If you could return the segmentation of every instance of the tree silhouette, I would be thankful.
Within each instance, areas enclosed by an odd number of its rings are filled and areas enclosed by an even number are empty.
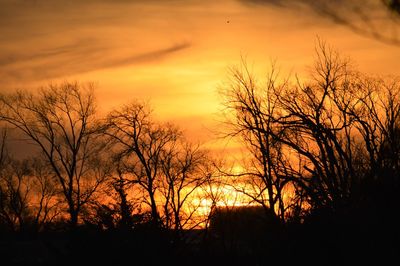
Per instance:
[[[158,187],[158,176],[160,173],[161,158],[163,149],[169,144],[175,141],[180,133],[173,127],[169,125],[162,126],[154,123],[150,118],[150,112],[145,105],[138,103],[133,103],[112,112],[108,115],[106,125],[106,134],[112,138],[117,144],[117,155],[124,164],[124,173],[131,175],[131,182],[139,185],[147,194],[148,204],[151,208],[152,222],[155,227],[161,226],[161,221],[155,194]]]
[[[267,84],[265,88],[258,87],[255,77],[250,72],[247,66],[246,62],[242,61],[242,69],[238,68],[232,69],[232,82],[231,86],[220,92],[223,96],[228,118],[227,124],[229,129],[228,136],[238,136],[247,147],[252,157],[249,163],[246,164],[247,168],[243,173],[235,174],[224,173],[230,176],[237,176],[248,177],[235,188],[240,192],[248,196],[256,202],[262,205],[267,213],[268,217],[275,217],[285,222],[285,205],[283,197],[283,193],[289,180],[284,174],[280,168],[282,163],[285,159],[281,150],[281,143],[276,141],[273,136],[279,134],[273,120],[276,115],[277,110],[276,106],[275,83],[276,74],[273,71],[268,78]],[[242,183],[252,184],[248,190],[247,185]],[[230,111],[234,114],[232,116],[228,115]]]
[[[161,165],[163,178],[160,185],[160,193],[162,194],[164,202],[164,217],[166,228],[173,228],[177,235],[186,228],[196,228],[203,220],[194,222],[195,215],[201,203],[197,204],[193,203],[194,199],[199,196],[200,189],[209,178],[211,174],[207,166],[210,163],[207,157],[207,153],[198,146],[188,143],[182,138],[175,144],[162,154]]]
[[[267,206],[273,210],[277,204],[283,216],[286,211],[291,212],[290,208],[307,199],[310,208],[340,208],[350,203],[356,193],[360,193],[362,183],[372,176],[376,180],[379,172],[381,180],[388,180],[393,174],[387,174],[389,168],[394,174],[398,166],[398,145],[397,141],[399,114],[398,80],[385,80],[367,77],[350,68],[349,64],[323,42],[319,40],[317,47],[317,55],[311,78],[302,82],[298,77],[295,83],[287,81],[278,84],[276,75],[270,75],[264,88],[258,85],[245,64],[242,71],[233,71],[233,81],[223,94],[227,97],[226,105],[233,114],[233,118],[227,122],[232,127],[231,135],[241,137],[248,147],[251,155],[256,159],[241,175],[252,177],[249,182],[254,182],[258,179],[262,180],[268,199]],[[282,196],[284,185],[296,190],[292,201],[285,204]],[[253,195],[255,201],[263,204],[264,200],[259,200]],[[254,169],[260,169],[254,174]],[[392,181],[393,186],[398,181]],[[248,193],[242,188],[243,193]]]
[[[24,133],[28,137],[29,141],[38,147],[56,177],[67,205],[71,226],[75,227],[78,222],[79,215],[83,208],[93,197],[99,187],[109,175],[106,169],[102,169],[101,160],[101,152],[105,145],[97,139],[99,135],[96,127],[95,104],[92,85],[85,86],[77,83],[64,83],[60,85],[52,85],[41,89],[38,94],[33,94],[26,91],[19,91],[15,93],[0,96],[1,111],[0,118]]]
[[[0,163],[0,216],[1,224],[5,224],[8,229],[14,232],[30,232],[35,233],[42,230],[47,225],[60,213],[57,190],[52,177],[53,177],[46,164],[44,164],[40,157],[21,160],[17,160],[11,157],[6,147],[6,130],[4,130],[2,136]]]
[[[153,227],[173,228],[177,234],[188,224],[195,210],[188,212],[187,202],[195,192],[206,180],[207,173],[202,172],[203,166],[208,163],[205,154],[200,148],[186,142],[181,131],[172,124],[156,123],[151,116],[151,112],[146,104],[135,102],[111,112],[106,119],[105,132],[115,142],[116,159],[120,162],[119,175],[129,184],[137,185],[145,192],[144,201],[150,207]]]

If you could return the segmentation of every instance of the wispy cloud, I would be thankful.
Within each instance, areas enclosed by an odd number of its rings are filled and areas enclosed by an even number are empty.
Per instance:
[[[172,45],[168,47],[160,49],[137,55],[128,56],[123,58],[114,60],[110,60],[104,63],[102,67],[104,68],[113,67],[117,67],[131,64],[141,62],[145,62],[162,59],[164,57],[168,55],[188,48],[192,45],[186,42],[180,44]]]
[[[256,6],[275,7],[293,11],[302,16],[313,17],[321,22],[324,21],[346,26],[349,29],[358,34],[387,43],[396,45],[400,45],[400,35],[398,32],[399,13],[393,12],[383,1],[371,0],[360,1],[358,0],[317,0],[319,1],[311,0],[237,0],[241,3],[247,6]]]
[[[115,47],[109,47],[103,44],[99,44],[92,40],[83,40],[73,44],[52,48],[34,53],[28,53],[24,52],[6,55],[0,55],[0,77],[3,81],[19,79],[30,80],[50,79],[104,69],[111,68],[120,67],[133,64],[150,62],[163,59],[167,56],[190,47],[189,43],[174,44],[163,48],[137,53],[134,48],[121,54],[114,51]]]
[[[152,62],[164,59],[168,56],[191,46],[190,42],[180,36],[172,36],[166,39],[155,26],[145,31],[142,29],[143,23],[147,18],[142,16],[144,8],[149,14],[153,7],[160,3],[169,8],[167,4],[183,3],[177,0],[164,1],[152,0],[143,4],[139,1],[111,1],[103,0],[75,1],[25,0],[9,1],[5,0],[0,11],[0,78],[3,84],[12,83],[36,81],[61,77],[110,68],[114,68],[134,64]],[[157,14],[150,14],[152,20],[157,20]]]

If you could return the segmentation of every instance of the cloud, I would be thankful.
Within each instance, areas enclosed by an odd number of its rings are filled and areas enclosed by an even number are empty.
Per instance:
[[[171,0],[167,1],[153,0],[147,2],[122,0],[116,1],[98,0],[80,1],[20,0],[3,0],[0,12],[0,77],[3,84],[15,84],[69,76],[93,71],[161,60],[170,55],[190,47],[187,36],[176,34],[168,34],[167,30],[158,28],[158,25],[163,23],[163,19],[160,15],[159,5],[162,7],[163,16],[173,10],[179,3],[185,3],[179,0]],[[185,4],[196,2],[190,1]]]
[[[0,54],[0,68],[6,67],[10,65],[21,63],[29,61],[34,61],[40,59],[48,58],[66,55],[71,54],[73,50],[77,47],[83,47],[88,46],[84,43],[78,43],[71,44],[47,49],[48,50],[33,52],[34,53],[29,52],[29,53],[26,52],[6,54]]]
[[[360,35],[378,40],[382,42],[400,46],[400,34],[397,34],[398,20],[400,16],[395,7],[390,7],[385,1],[367,0],[363,1],[355,0],[321,0],[317,1],[313,0],[237,0],[247,6],[255,6],[276,7],[296,12],[296,15],[308,16],[313,17],[321,22],[321,20],[329,21],[337,24],[346,26],[347,28]]]
[[[114,68],[134,64],[150,62],[164,59],[164,58],[169,55],[191,47],[189,43],[185,42],[153,50],[137,53],[133,52],[134,46],[128,52],[126,46],[123,53],[117,53],[115,47],[111,47],[104,44],[98,43],[94,40],[83,40],[78,42],[33,53],[24,52],[5,55],[0,55],[0,78],[3,82],[8,81],[22,80],[29,81],[55,78],[110,68]]]
[[[237,0],[245,5],[254,6],[260,5],[278,7],[301,12],[308,12],[301,15],[310,15],[329,16],[326,18],[337,20],[336,23],[345,20],[355,19],[362,15],[369,17],[374,15],[378,8],[382,7],[381,3],[375,0],[367,0],[363,1],[355,0],[321,0],[317,1],[313,0]]]
[[[112,61],[104,62],[103,67],[101,68],[118,67],[135,63],[142,62],[147,62],[155,60],[158,60],[168,55],[188,48],[192,45],[186,42],[184,43],[174,45],[161,49],[137,55],[134,55]]]
[[[296,1],[292,1],[274,0],[237,0],[240,2],[245,5],[250,5],[248,6],[255,5],[267,5],[281,7],[286,7],[288,4],[288,2],[294,2]]]

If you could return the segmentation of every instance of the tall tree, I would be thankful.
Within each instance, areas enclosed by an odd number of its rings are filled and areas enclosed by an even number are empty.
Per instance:
[[[145,104],[134,102],[110,113],[107,118],[106,125],[106,134],[114,140],[116,144],[116,152],[123,165],[124,173],[129,176],[132,183],[139,185],[146,193],[145,199],[151,210],[152,224],[157,227],[162,225],[159,210],[159,205],[157,202],[156,195],[159,184],[159,177],[161,174],[161,163],[163,151],[170,145],[174,143],[181,134],[181,132],[173,126],[169,124],[159,124],[152,121],[150,109]]]
[[[284,221],[285,205],[283,196],[283,192],[288,181],[279,168],[281,161],[284,159],[280,143],[274,140],[273,135],[277,134],[274,121],[277,111],[276,104],[275,85],[276,73],[272,72],[269,77],[266,87],[260,87],[255,78],[250,72],[244,60],[241,68],[236,68],[232,69],[232,81],[229,87],[221,92],[224,98],[224,103],[227,113],[227,122],[229,131],[227,135],[231,137],[239,137],[246,146],[251,155],[251,157],[244,172],[240,173],[226,173],[227,175],[241,177],[248,180],[243,180],[236,188],[239,192],[243,193],[264,207],[265,211],[271,216]],[[242,184],[244,183],[251,184],[250,186]]]
[[[96,123],[96,110],[93,85],[89,84],[85,85],[77,83],[64,83],[59,85],[52,85],[40,89],[38,93],[34,94],[27,91],[18,91],[14,93],[0,96],[1,111],[0,119],[7,122],[24,133],[28,138],[29,143],[36,145],[47,161],[56,177],[67,205],[67,209],[70,217],[69,222],[72,227],[77,226],[79,215],[83,206],[89,202],[107,176],[106,172],[101,170],[100,153],[105,145],[100,141]]]
[[[232,84],[225,91],[227,109],[230,113],[231,135],[240,137],[247,145],[254,160],[241,175],[249,177],[251,182],[261,184],[256,180],[261,180],[262,188],[267,191],[268,207],[273,208],[282,201],[283,208],[279,207],[281,214],[293,207],[299,209],[298,204],[306,199],[312,208],[340,208],[349,204],[361,190],[361,184],[369,179],[398,186],[398,140],[400,109],[398,92],[399,84],[398,80],[386,80],[368,77],[352,69],[348,61],[343,59],[338,53],[327,46],[323,41],[319,41],[316,48],[317,54],[312,74],[308,79],[301,80],[297,76],[293,83],[286,81],[279,83],[276,76],[269,76],[266,87],[260,87],[244,65],[244,71],[234,71]],[[295,190],[295,201],[285,205],[284,197],[289,195],[283,195],[285,186]],[[262,194],[248,193],[243,185],[241,190],[263,205]]]
[[[140,188],[145,193],[144,198],[151,211],[152,223],[155,227],[173,228],[178,235],[185,227],[192,226],[193,218],[198,206],[190,205],[190,202],[208,177],[207,165],[209,164],[207,153],[198,146],[188,143],[179,129],[172,124],[156,122],[151,116],[151,112],[146,104],[134,102],[110,113],[106,123],[106,134],[115,141],[115,151],[119,167],[118,173],[125,186],[130,184]]]

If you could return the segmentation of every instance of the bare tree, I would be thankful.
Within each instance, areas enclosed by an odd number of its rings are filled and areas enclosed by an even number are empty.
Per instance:
[[[400,110],[400,85],[397,79],[391,80],[386,80],[379,78],[372,78],[364,77],[358,84],[356,91],[352,96],[358,103],[346,111],[353,117],[355,126],[363,141],[363,144],[360,150],[365,153],[369,163],[363,168],[369,172],[368,178],[375,180],[379,178],[383,171],[387,171],[386,175],[392,176],[399,172],[399,145],[398,138],[399,134]]]
[[[106,134],[112,138],[116,144],[116,151],[124,166],[124,174],[129,176],[131,182],[138,185],[145,191],[146,195],[145,199],[151,210],[152,220],[153,225],[158,227],[162,225],[159,211],[159,204],[157,204],[156,194],[159,186],[159,177],[162,173],[161,171],[162,155],[164,151],[169,145],[173,145],[181,134],[175,127],[169,124],[158,124],[152,121],[149,108],[144,104],[134,102],[110,113],[107,118],[106,125]]]
[[[384,81],[380,79],[367,77],[351,69],[348,62],[342,59],[338,54],[320,41],[317,48],[317,59],[311,81],[304,85],[299,82],[297,86],[284,89],[279,100],[280,108],[287,114],[276,120],[283,133],[279,138],[280,142],[294,150],[303,157],[303,167],[309,174],[311,178],[297,178],[306,182],[303,187],[311,190],[308,194],[313,197],[314,204],[323,203],[323,205],[338,205],[347,204],[356,191],[360,191],[360,184],[369,176],[374,176],[384,168],[385,155],[381,151],[385,149],[384,143],[391,143],[391,148],[384,153],[393,155],[396,159],[396,132],[398,127],[399,115],[398,80]],[[368,155],[370,161],[360,168],[360,151]],[[389,160],[392,168],[397,164]],[[389,175],[385,174],[383,178],[388,179]]]
[[[51,225],[54,220],[60,217],[62,210],[61,206],[62,202],[62,197],[55,175],[44,159],[39,157],[35,157],[29,160],[30,168],[30,179],[32,183],[32,191],[33,195],[30,200],[31,206],[33,210],[32,224],[34,231],[40,231]]]
[[[40,89],[39,93],[33,94],[26,91],[19,91],[12,94],[0,96],[1,111],[0,118],[20,130],[28,137],[29,141],[37,146],[50,166],[62,191],[68,210],[71,227],[77,226],[79,215],[83,206],[89,202],[108,175],[103,171],[99,171],[101,164],[99,164],[100,154],[104,146],[99,137],[96,125],[96,111],[92,84],[84,85],[76,83],[64,83],[60,85],[53,85]]]
[[[13,159],[5,147],[6,131],[4,129],[2,139],[2,148],[0,164],[0,214],[1,220],[7,224],[7,227],[13,231],[31,231],[36,232],[41,230],[55,218],[59,214],[57,194],[57,190],[53,181],[53,175],[46,170],[47,166],[38,158],[25,159],[21,161]]]
[[[240,175],[250,177],[250,184],[256,184],[260,191],[267,190],[268,206],[274,206],[277,202],[280,212],[299,213],[299,203],[315,208],[326,207],[335,209],[348,204],[361,189],[360,184],[370,177],[386,180],[392,178],[391,184],[396,185],[398,178],[395,173],[398,168],[398,141],[400,106],[398,93],[399,85],[397,80],[385,81],[364,76],[351,68],[347,60],[343,59],[323,42],[319,41],[317,45],[317,56],[311,77],[303,81],[297,78],[293,84],[287,81],[278,84],[274,75],[268,79],[266,89],[259,88],[244,64],[244,72],[234,72],[232,85],[225,93],[228,97],[226,104],[228,111],[233,111],[233,120],[228,121],[232,130],[231,135],[241,137],[248,146],[252,156],[257,159],[250,163]],[[240,191],[262,204],[262,194],[250,193],[244,185]],[[291,202],[285,202],[284,197],[289,196],[285,188],[295,189]],[[254,169],[263,169],[254,174]]]
[[[135,199],[132,195],[139,194],[134,190],[135,184],[126,176],[126,170],[119,156],[111,156],[110,161],[114,166],[111,172],[111,178],[107,181],[107,185],[103,191],[104,196],[101,202],[97,202],[88,210],[88,214],[85,218],[85,222],[89,224],[94,225],[101,229],[115,229],[127,231],[132,230],[136,224],[142,222],[135,219],[135,213],[140,211],[140,199]]]
[[[351,188],[351,179],[353,175],[351,146],[349,148],[350,128],[352,120],[338,108],[333,99],[339,90],[346,86],[351,76],[347,66],[347,62],[341,60],[337,54],[328,49],[320,41],[317,53],[317,58],[313,78],[308,84],[304,85],[299,82],[296,86],[283,88],[278,103],[285,114],[277,119],[277,124],[282,130],[279,141],[301,155],[305,159],[303,167],[309,172],[311,179],[301,178],[297,180],[308,180],[304,187],[311,188],[315,203],[328,204],[332,201],[337,203],[349,197]]]
[[[28,175],[29,175],[28,168],[26,161],[21,163],[16,161],[14,161],[10,159],[4,161],[7,165],[6,167],[2,167],[0,178],[0,213],[1,219],[11,231],[24,231],[27,226],[31,214],[29,208],[30,200],[29,196],[32,188],[29,183]]]
[[[208,180],[210,174],[207,170],[207,166],[210,162],[205,151],[200,149],[200,146],[187,143],[184,139],[180,139],[166,150],[162,153],[161,168],[163,178],[160,183],[160,192],[163,198],[164,204],[164,218],[165,226],[174,229],[177,235],[184,229],[194,228],[200,225],[195,221],[195,216],[200,204],[194,204],[194,199],[198,194],[202,185]]]
[[[199,226],[193,220],[199,205],[194,203],[193,199],[206,179],[208,173],[205,169],[209,163],[206,152],[198,146],[188,143],[180,130],[171,124],[155,122],[147,105],[135,102],[110,113],[106,123],[106,134],[115,141],[116,162],[119,166],[118,174],[124,186],[134,185],[144,191],[144,200],[151,210],[152,222],[154,226],[173,229],[179,238],[181,233],[184,228]]]
[[[265,210],[271,217],[275,217],[283,221],[285,220],[285,205],[283,197],[283,191],[289,180],[282,172],[280,168],[280,163],[284,160],[281,145],[273,136],[280,135],[279,128],[275,127],[274,120],[279,111],[277,110],[276,105],[277,99],[275,94],[276,86],[276,73],[271,72],[265,87],[260,87],[248,68],[245,62],[242,60],[242,68],[234,68],[232,71],[232,78],[231,86],[221,92],[224,97],[224,103],[227,113],[227,123],[229,130],[227,136],[234,137],[239,137],[247,147],[251,155],[251,159],[247,163],[245,172],[239,173],[223,173],[229,176],[242,177],[242,183],[254,185],[250,187],[242,184],[236,187],[237,190],[263,206]]]

